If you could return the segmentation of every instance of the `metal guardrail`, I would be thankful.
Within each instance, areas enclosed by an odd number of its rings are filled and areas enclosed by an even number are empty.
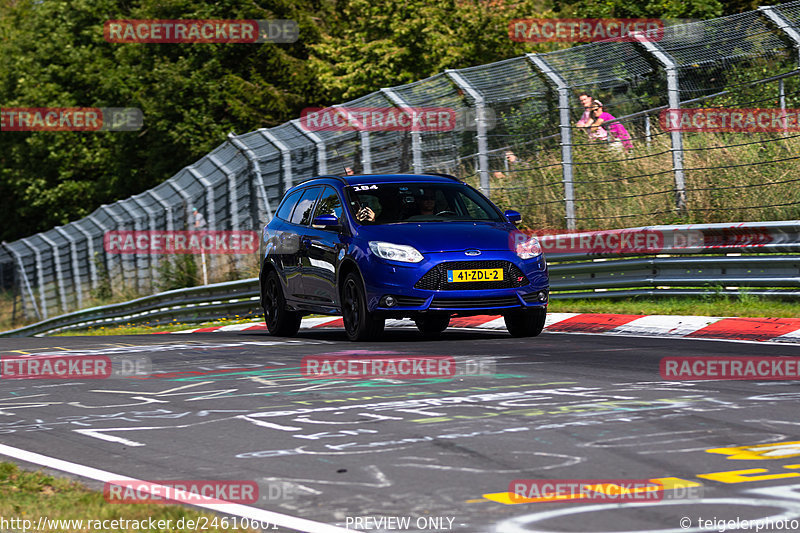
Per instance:
[[[268,221],[286,189],[315,174],[344,173],[348,167],[357,173],[447,172],[464,177],[475,176],[484,192],[511,197],[529,214],[548,214],[539,220],[562,220],[570,229],[600,222],[615,227],[621,220],[660,221],[670,212],[705,213],[707,185],[715,185],[713,167],[685,168],[690,153],[707,154],[723,146],[683,148],[683,133],[655,126],[661,110],[680,107],[766,105],[774,97],[780,108],[796,106],[800,20],[800,0],[734,15],[684,24],[670,20],[659,42],[594,42],[541,54],[529,54],[489,64],[448,71],[408,84],[376,91],[337,107],[386,109],[445,108],[456,112],[456,125],[451,131],[373,131],[359,126],[345,131],[309,131],[300,119],[238,135],[232,134],[211,152],[162,183],[135,196],[100,207],[82,219],[9,243],[0,243],[0,285],[13,287],[21,315],[42,320],[80,308],[93,292],[107,285],[144,294],[157,290],[166,256],[107,253],[103,237],[111,231],[172,231],[195,227],[194,207],[205,219],[209,230],[258,230]],[[758,217],[795,217],[797,203],[792,181],[766,174],[762,183],[728,184],[712,195],[717,209],[735,208]],[[574,124],[584,111],[577,98],[583,90],[605,101],[605,106],[630,133],[638,154],[631,158],[591,142]],[[787,176],[797,163],[790,135],[749,141],[774,144],[782,150],[769,150],[738,165],[740,172],[758,172],[785,163]],[[621,197],[616,190],[623,179],[643,179],[650,181],[653,190],[634,188]],[[647,157],[649,172],[643,177],[633,160]],[[619,210],[598,212],[598,204],[620,201]],[[760,194],[740,204],[731,200],[756,189]],[[732,148],[742,141],[735,137],[719,141]],[[223,261],[213,255],[208,258],[213,270]],[[651,153],[650,143],[664,152]],[[766,70],[751,68],[763,61]],[[607,171],[594,174],[599,165]],[[495,171],[508,177],[494,178]],[[720,75],[723,70],[736,76]]]
[[[610,289],[631,289],[645,287],[662,294],[679,294],[676,290],[703,287],[742,287],[795,288],[797,291],[759,291],[759,295],[800,295],[800,256],[745,256],[737,257],[724,256],[720,257],[682,257],[629,259],[616,261],[562,264],[552,265],[550,269],[551,291],[590,291],[591,297],[623,296]],[[561,293],[560,297],[577,297],[577,295]],[[737,289],[727,289],[729,293],[740,291]],[[708,290],[701,290],[694,294],[708,292]]]
[[[660,226],[653,226],[616,230],[616,233],[660,235],[659,246],[650,253],[604,249],[548,254],[552,299],[585,298],[617,298],[643,296],[683,296],[709,294],[749,294],[754,296],[800,298],[800,221],[777,222]],[[198,322],[233,316],[261,316],[258,278],[169,291],[122,303],[88,309],[63,315],[10,331],[0,332],[0,336],[23,336],[126,323],[162,324],[175,320]],[[583,232],[565,237],[596,236],[607,237],[611,232]],[[798,255],[779,255],[794,252]]]
[[[129,323],[136,324],[146,323],[161,324],[176,320],[199,322],[237,315],[244,316],[262,312],[259,300],[259,282],[257,277],[238,281],[227,282],[204,286],[172,290],[122,303],[96,307],[62,315],[13,330],[0,332],[0,336],[28,336],[77,329]]]

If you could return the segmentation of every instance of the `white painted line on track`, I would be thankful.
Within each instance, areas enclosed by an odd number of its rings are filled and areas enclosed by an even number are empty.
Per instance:
[[[304,329],[316,327],[330,322],[334,322],[342,317],[336,316],[324,316],[326,317],[303,318],[301,322],[301,328]]]
[[[771,340],[779,342],[796,342],[800,341],[800,329],[775,337]]]
[[[685,336],[708,326],[721,320],[722,317],[689,316],[671,315],[648,315],[619,326],[610,331],[611,334],[626,333],[649,335],[678,336]]]
[[[581,314],[582,313],[549,313],[546,315],[545,328],[549,327],[557,323],[568,319]]]
[[[505,319],[502,316],[493,320],[492,320],[475,327],[478,329],[488,329],[492,330],[499,329],[506,329]]]
[[[239,331],[253,326],[253,323],[244,323],[240,324],[236,324],[219,327],[219,331],[229,332],[227,331]]]
[[[0,454],[30,463],[103,482],[124,481],[142,482],[140,490],[158,496],[165,493],[167,487],[149,482],[70,462],[9,446],[0,443]],[[224,502],[220,500],[214,500],[222,503],[194,503],[190,505],[229,515],[234,515],[266,523],[273,524],[308,533],[352,533],[354,530],[270,511],[244,505]]]

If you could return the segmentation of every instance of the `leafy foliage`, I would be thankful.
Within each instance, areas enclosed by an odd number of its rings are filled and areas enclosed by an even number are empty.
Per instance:
[[[479,65],[535,51],[546,51],[567,46],[563,43],[515,43],[508,38],[508,22],[514,18],[559,16],[672,17],[706,18],[723,14],[723,5],[717,0],[651,0],[641,3],[624,0],[409,0],[218,0],[212,3],[185,0],[0,0],[0,104],[4,107],[78,106],[83,107],[138,107],[144,112],[144,128],[134,132],[7,132],[0,133],[0,194],[5,208],[0,211],[0,240],[12,240],[85,216],[100,206],[155,186],[223,141],[228,133],[273,126],[298,116],[303,108],[328,105],[364,95],[379,88],[417,81],[448,69]],[[292,19],[299,22],[300,40],[292,44],[114,44],[104,41],[103,23],[115,19]]]

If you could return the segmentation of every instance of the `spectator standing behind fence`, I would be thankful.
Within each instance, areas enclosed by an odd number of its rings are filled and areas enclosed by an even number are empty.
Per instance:
[[[620,122],[611,122],[617,120],[614,116],[604,111],[602,102],[594,99],[592,109],[592,116],[595,117],[591,127],[590,138],[597,140],[606,140],[609,134],[611,135],[612,146],[623,147],[625,151],[630,150],[633,146],[630,135],[625,128]],[[607,132],[604,130],[602,125],[609,122],[607,125]]]
[[[588,129],[590,128],[594,119],[591,115],[593,100],[591,96],[586,93],[582,93],[579,95],[579,99],[584,108],[584,110],[580,120],[576,124],[577,128],[582,128],[587,130],[587,134],[589,133]]]
[[[514,166],[518,166],[520,162],[518,158],[514,152],[510,150],[504,152],[505,158],[505,167],[506,171],[514,171]],[[508,177],[501,171],[497,171],[493,173],[494,178],[502,179]]]
[[[198,211],[198,210],[195,206],[192,210],[193,225],[196,230],[201,230],[206,227],[206,220],[202,213]]]

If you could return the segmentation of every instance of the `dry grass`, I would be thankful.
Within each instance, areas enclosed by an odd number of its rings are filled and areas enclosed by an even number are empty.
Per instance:
[[[603,144],[588,144],[578,131],[574,149],[574,191],[578,229],[605,229],[661,224],[800,219],[800,189],[795,175],[798,162],[796,154],[800,151],[800,136],[771,133],[757,134],[722,134],[700,133],[684,134],[686,197],[687,212],[679,213],[675,207],[675,187],[670,137],[664,133],[655,135],[649,145],[641,138],[636,138],[634,150],[626,155]],[[555,148],[528,155],[519,150],[521,161],[508,171],[503,170],[504,177],[492,177],[492,200],[502,207],[521,210],[526,227],[541,229],[565,229],[564,196],[560,150]],[[477,176],[467,180],[477,185]]]

